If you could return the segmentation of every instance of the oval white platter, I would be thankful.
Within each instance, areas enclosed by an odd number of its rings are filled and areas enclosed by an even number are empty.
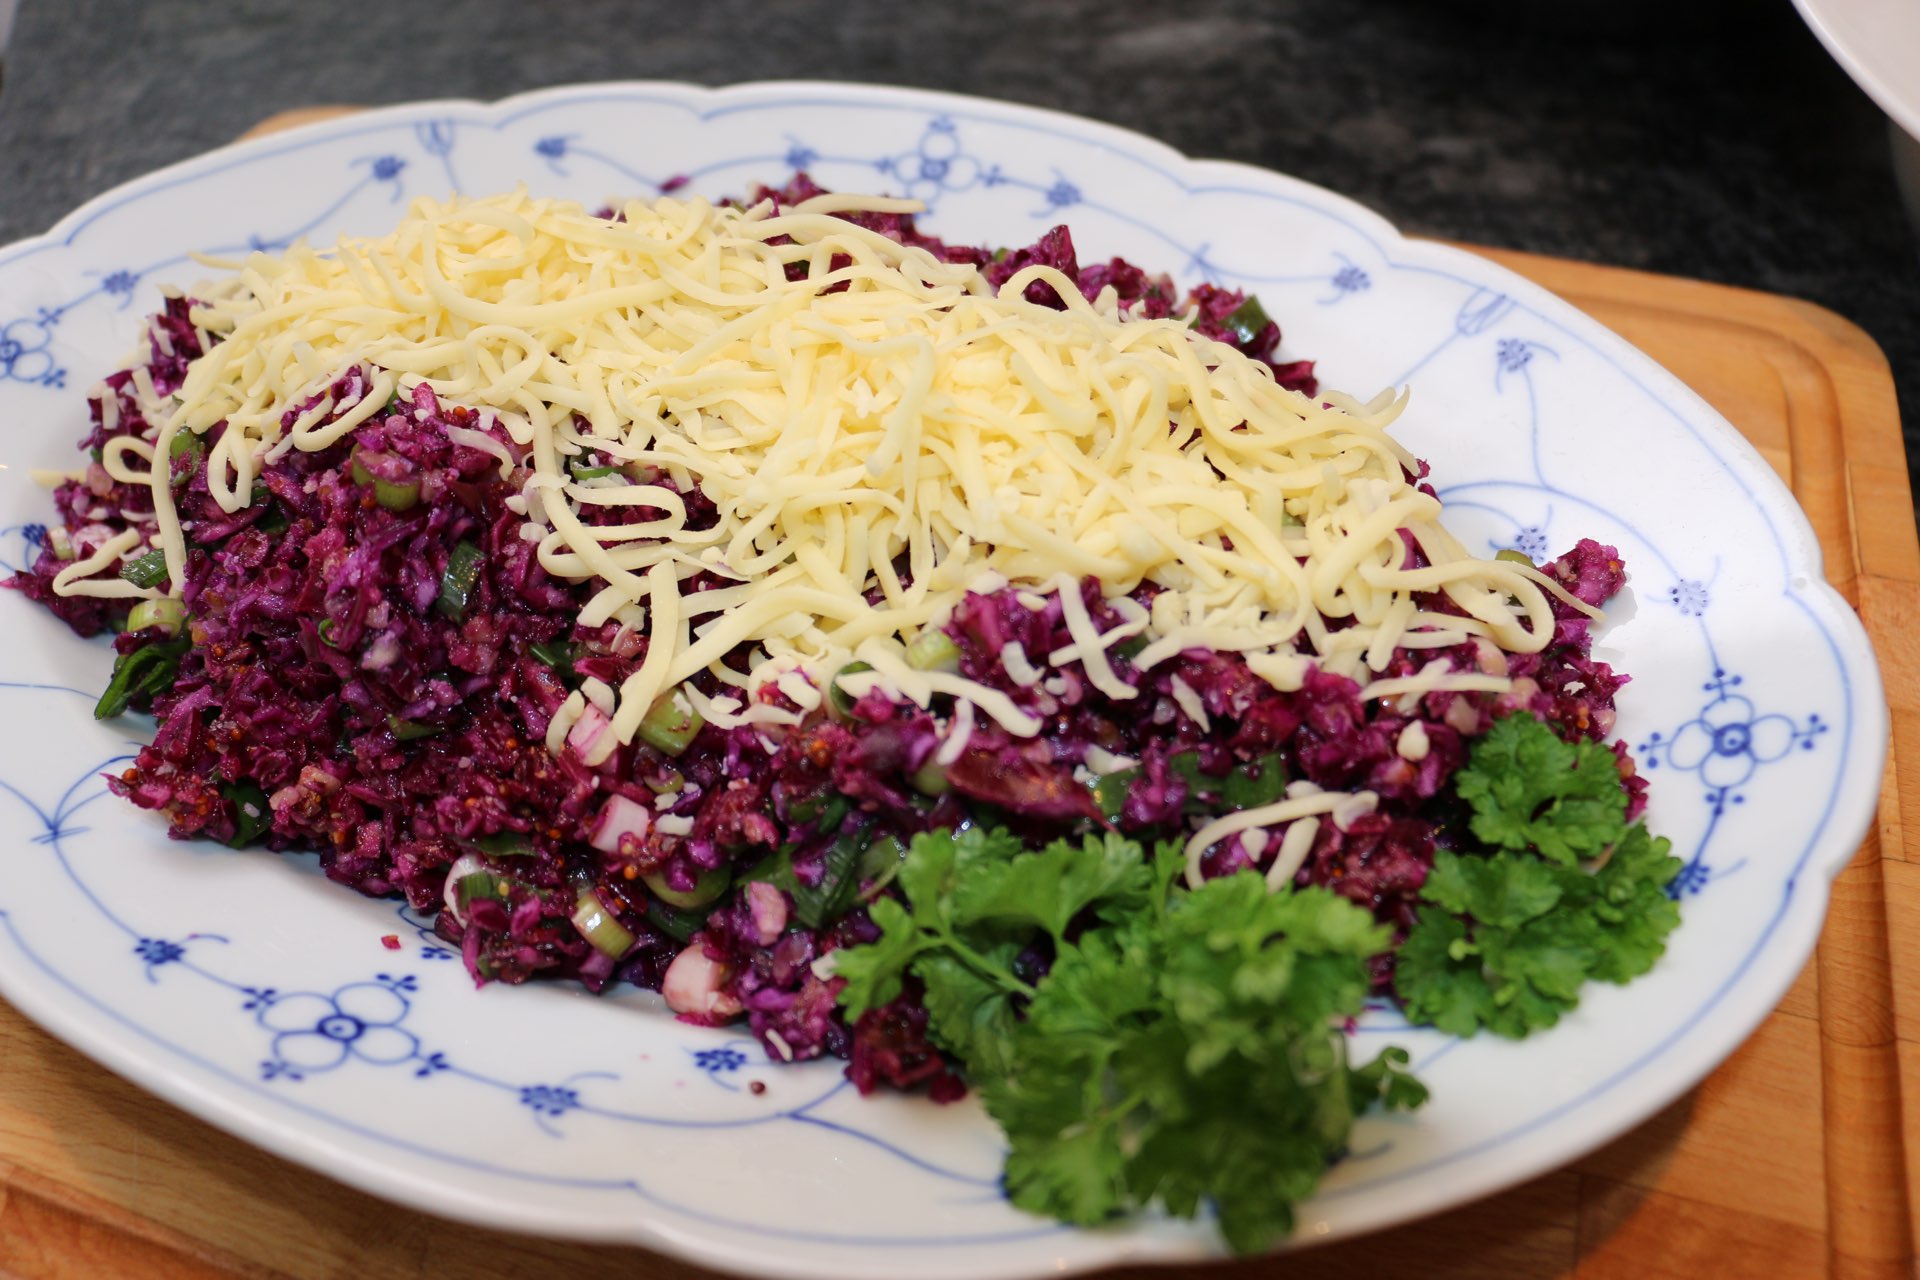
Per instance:
[[[186,287],[205,273],[186,256],[385,231],[414,196],[528,187],[591,202],[655,193],[669,183],[715,197],[806,169],[826,187],[917,196],[930,231],[964,243],[1023,244],[1067,221],[1085,261],[1119,253],[1146,267],[1256,291],[1285,332],[1284,352],[1318,360],[1323,384],[1359,394],[1410,384],[1414,398],[1397,434],[1425,459],[1468,544],[1544,554],[1588,536],[1619,546],[1633,577],[1598,644],[1600,655],[1631,673],[1618,728],[1653,781],[1652,821],[1682,856],[1683,925],[1658,969],[1629,988],[1595,990],[1561,1027],[1523,1043],[1453,1040],[1377,1011],[1358,1030],[1359,1048],[1405,1044],[1434,1099],[1413,1117],[1369,1117],[1300,1220],[1301,1240],[1351,1235],[1466,1201],[1568,1161],[1646,1117],[1704,1076],[1771,1010],[1814,947],[1829,885],[1873,815],[1887,733],[1879,675],[1858,621],[1821,579],[1816,540],[1784,486],[1727,423],[1652,361],[1544,290],[1470,253],[1403,238],[1378,216],[1324,189],[1242,165],[1190,160],[1149,139],[1081,119],[965,97],[842,84],[768,83],[713,91],[664,83],[553,89],[493,104],[437,102],[387,108],[216,151],[121,187],[77,210],[47,235],[0,251],[0,561],[22,565],[51,506],[28,469],[73,466],[87,388],[128,352],[163,283]],[[1000,1136],[976,1106],[856,1096],[833,1063],[781,1068],[742,1035],[680,1026],[645,992],[598,999],[556,987],[473,989],[456,957],[390,903],[361,899],[319,878],[310,861],[169,842],[156,820],[108,797],[99,776],[134,749],[145,722],[91,720],[110,656],[16,596],[0,597],[0,829],[0,993],[44,1026],[129,1079],[247,1140],[413,1208],[530,1233],[640,1243],[730,1269],[791,1276],[1017,1277],[1216,1252],[1208,1226],[1149,1220],[1095,1232],[1068,1230],[1012,1210],[999,1193]]]

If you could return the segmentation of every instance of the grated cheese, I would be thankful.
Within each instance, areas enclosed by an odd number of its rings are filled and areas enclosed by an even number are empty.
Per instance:
[[[1530,566],[1474,558],[1438,525],[1439,501],[1406,482],[1412,458],[1385,433],[1403,399],[1306,398],[1276,385],[1268,368],[1171,320],[1124,317],[1110,292],[1091,304],[1058,271],[1034,265],[994,292],[981,275],[830,215],[839,210],[913,208],[913,203],[837,194],[791,207],[718,208],[699,198],[628,203],[616,222],[522,191],[485,199],[419,200],[389,236],[248,256],[191,319],[217,340],[166,407],[135,374],[136,400],[159,428],[112,454],[116,474],[143,460],[155,507],[154,539],[179,583],[186,549],[167,474],[172,437],[226,425],[207,457],[209,491],[227,512],[244,508],[259,468],[289,450],[323,450],[423,383],[443,399],[492,411],[517,448],[465,431],[456,440],[531,471],[518,503],[544,569],[597,587],[585,617],[646,620],[647,656],[620,689],[571,697],[549,727],[549,745],[580,737],[591,765],[631,739],[653,704],[703,671],[748,689],[744,703],[708,708],[738,722],[788,723],[750,696],[773,681],[798,704],[857,653],[896,696],[952,695],[960,707],[941,756],[963,749],[976,710],[1020,737],[1043,726],[1004,694],[953,674],[914,672],[902,659],[904,638],[948,615],[964,591],[1018,584],[1028,608],[1056,593],[1073,642],[1046,660],[1080,662],[1090,683],[1117,700],[1137,696],[1108,658],[1116,642],[1142,635],[1142,669],[1192,647],[1236,651],[1279,688],[1296,687],[1308,661],[1364,681],[1395,651],[1483,635],[1507,651],[1535,652],[1551,638],[1558,584]],[[1369,696],[1497,686],[1502,678],[1429,670],[1368,685]],[[98,554],[62,572],[62,593],[133,594],[118,582],[91,580],[114,556]],[[1101,634],[1077,588],[1091,574],[1125,622]],[[710,499],[719,521],[697,532],[661,475]],[[618,462],[621,475],[574,483],[565,463],[588,449]],[[624,525],[583,520],[590,507],[657,507],[666,518]],[[1414,591],[1445,593],[1467,617],[1419,614]],[[711,569],[740,586],[683,596],[681,583]],[[1064,311],[1025,301],[1034,282],[1054,285]],[[743,644],[757,656],[745,678],[722,663]],[[1150,611],[1125,597],[1145,583],[1161,588]],[[338,406],[326,394],[346,377],[356,389]],[[1409,569],[1404,529],[1428,563]]]

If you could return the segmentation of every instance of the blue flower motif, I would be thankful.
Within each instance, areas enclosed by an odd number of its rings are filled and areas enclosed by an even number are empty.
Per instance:
[[[1809,716],[1804,727],[1783,713],[1760,714],[1752,700],[1733,690],[1742,684],[1742,678],[1717,668],[1712,679],[1702,687],[1714,696],[1695,718],[1685,723],[1669,738],[1655,731],[1639,749],[1650,768],[1664,763],[1681,771],[1697,773],[1709,790],[1708,798],[1718,812],[1730,801],[1740,800],[1733,793],[1748,782],[1760,766],[1783,759],[1796,745],[1809,750],[1828,727],[1817,714]]]
[[[790,136],[790,145],[784,157],[785,166],[795,172],[807,170],[819,160],[819,151]]]
[[[1502,389],[1502,382],[1509,375],[1520,375],[1525,379],[1527,370],[1537,355],[1545,355],[1557,360],[1558,353],[1540,343],[1518,338],[1501,338],[1496,345],[1496,360],[1495,385],[1497,391]]]
[[[576,1090],[563,1086],[531,1085],[520,1088],[520,1102],[541,1115],[556,1117],[581,1106]]]
[[[140,275],[134,272],[122,269],[109,273],[101,279],[101,289],[108,294],[120,298],[121,310],[131,303]]]
[[[748,1060],[744,1053],[729,1047],[695,1051],[693,1056],[698,1069],[714,1074],[734,1072],[744,1066]]]
[[[406,162],[400,157],[389,154],[373,159],[371,172],[374,178],[381,181],[393,181],[406,166]]]
[[[150,968],[180,961],[185,955],[185,949],[181,944],[169,940],[153,938],[141,938],[133,950]]]
[[[1544,524],[1521,527],[1516,533],[1510,548],[1520,552],[1537,563],[1543,562],[1548,556],[1549,548],[1547,529]]]
[[[154,970],[170,964],[183,963],[187,953],[187,943],[200,940],[226,942],[226,938],[220,935],[194,933],[188,935],[181,941],[152,937],[140,937],[132,950],[145,966],[145,977],[149,983],[157,983]]]
[[[1371,283],[1369,275],[1357,265],[1348,262],[1337,271],[1330,280],[1337,293],[1344,295],[1369,290]]]
[[[877,167],[895,176],[904,183],[906,195],[920,200],[931,208],[943,193],[968,189],[982,179],[982,168],[978,161],[964,153],[954,124],[943,116],[930,122],[915,150],[877,162]]]
[[[554,135],[539,139],[533,144],[535,153],[549,160],[556,160],[566,156],[569,146],[570,136],[562,135]]]
[[[1667,595],[1670,602],[1685,616],[1696,617],[1704,613],[1710,601],[1708,589],[1703,582],[1696,580],[1681,580],[1668,590]]]
[[[17,319],[0,328],[0,378],[48,386],[64,386],[65,371],[58,366],[49,350],[52,340],[52,328],[58,317],[56,313],[44,312],[38,317]]]
[[[336,1069],[351,1056],[376,1065],[391,1065],[416,1059],[419,1055],[418,1039],[400,1027],[411,1006],[390,981],[351,983],[326,996],[303,991],[274,997],[259,1007],[258,1024],[276,1033],[272,1045],[273,1059],[282,1069],[262,1077],[270,1079],[281,1073],[298,1080],[305,1074]]]
[[[1083,197],[1079,188],[1059,175],[1056,170],[1056,181],[1044,193],[1049,208],[1054,210],[1063,209],[1080,202]]]
[[[48,536],[47,526],[37,522],[30,522],[22,527],[21,532],[23,538],[31,549],[38,550],[46,545]]]
[[[1532,360],[1533,352],[1529,344],[1520,339],[1501,339],[1497,345],[1497,361],[1502,372],[1517,372],[1524,369]]]

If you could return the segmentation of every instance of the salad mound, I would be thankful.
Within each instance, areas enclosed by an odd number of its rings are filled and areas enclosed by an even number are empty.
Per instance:
[[[1237,1249],[1282,1237],[1363,1108],[1423,1099],[1401,1050],[1350,1063],[1344,1026],[1379,999],[1448,1032],[1524,1036],[1571,1011],[1586,980],[1627,981],[1653,965],[1679,915],[1665,888],[1680,865],[1643,824],[1644,784],[1612,730],[1622,675],[1591,655],[1591,625],[1626,577],[1615,549],[1586,540],[1551,562],[1477,561],[1443,533],[1423,463],[1401,456],[1373,423],[1390,411],[1319,395],[1310,362],[1279,359],[1280,330],[1253,297],[1208,284],[1187,292],[1122,260],[1081,265],[1064,226],[1011,253],[928,238],[901,203],[831,195],[802,175],[729,213],[673,204],[565,218],[582,237],[709,217],[775,266],[763,288],[851,306],[882,265],[932,292],[918,309],[982,307],[1022,343],[1054,314],[1121,348],[1148,332],[1237,413],[1269,394],[1296,422],[1196,426],[1170,468],[1202,458],[1224,485],[1252,476],[1241,524],[1176,513],[1157,550],[1115,540],[1058,552],[1026,523],[1019,557],[969,561],[966,512],[924,552],[902,515],[885,549],[812,617],[769,610],[728,647],[709,639],[786,582],[746,571],[756,536],[742,486],[705,483],[687,443],[747,429],[745,408],[703,386],[698,405],[650,400],[646,439],[600,430],[586,404],[529,405],[422,369],[420,347],[314,365],[286,401],[210,397],[220,364],[259,358],[233,335],[265,323],[251,306],[296,267],[252,261],[209,302],[173,296],[149,324],[143,357],[90,394],[89,465],[56,490],[60,521],[15,587],[85,635],[114,631],[115,666],[96,713],[151,712],[156,736],[110,787],[185,838],[315,853],[329,878],[427,913],[478,983],[554,978],[657,989],[683,1021],[744,1022],[776,1060],[841,1057],[858,1088],[918,1088],[942,1102],[977,1088],[1010,1140],[1006,1187],[1017,1205],[1089,1224],[1153,1203],[1188,1217],[1210,1206]],[[540,307],[525,292],[478,307],[466,335]],[[968,446],[926,437],[923,457],[966,473]],[[670,688],[659,675],[704,644],[717,653]],[[1132,555],[1126,582],[1074,568]],[[907,617],[846,640],[863,611]],[[799,565],[815,554],[797,534],[777,545]],[[386,266],[383,299],[417,305]],[[946,563],[970,565],[965,583],[936,584]],[[1032,407],[1050,405],[1031,362]]]

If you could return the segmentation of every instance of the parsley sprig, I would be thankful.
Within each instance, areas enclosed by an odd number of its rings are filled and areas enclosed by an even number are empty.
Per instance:
[[[1340,1025],[1358,1014],[1369,988],[1368,960],[1394,948],[1391,931],[1363,908],[1323,888],[1272,890],[1251,870],[1186,889],[1180,845],[1168,842],[1151,853],[1113,833],[1029,849],[1017,835],[991,826],[916,836],[897,874],[898,896],[872,902],[877,941],[835,953],[841,1003],[851,1020],[898,997],[909,974],[921,982],[932,1037],[961,1063],[1009,1142],[1004,1186],[1015,1205],[1077,1224],[1094,1225],[1153,1204],[1187,1218],[1210,1206],[1229,1245],[1243,1252],[1268,1247],[1292,1230],[1294,1204],[1310,1195],[1366,1107],[1415,1108],[1428,1096],[1395,1047],[1356,1067]],[[1657,961],[1679,912],[1664,890],[1681,866],[1666,842],[1626,819],[1626,797],[1613,753],[1597,742],[1564,743],[1549,725],[1523,714],[1498,720],[1454,780],[1470,812],[1456,849],[1441,849],[1422,892],[1424,906],[1396,954],[1396,986],[1408,1017],[1463,1036],[1483,1027],[1514,1038],[1555,1023],[1589,980],[1627,982]]]
[[[1577,1004],[1580,988],[1593,979],[1623,984],[1647,971],[1664,951],[1666,937],[1679,921],[1678,906],[1665,889],[1683,864],[1669,853],[1669,842],[1626,820],[1626,799],[1612,751],[1597,742],[1563,742],[1547,725],[1529,716],[1515,715],[1497,721],[1456,777],[1457,792],[1472,808],[1470,831],[1486,847],[1439,853],[1421,894],[1426,904],[1396,955],[1395,984],[1407,1015],[1454,1034],[1469,1035],[1482,1028],[1516,1039],[1551,1025]]]
[[[1267,1247],[1291,1231],[1293,1204],[1310,1193],[1346,1141],[1356,1113],[1376,1100],[1402,1109],[1420,1104],[1427,1092],[1405,1072],[1405,1052],[1391,1048],[1362,1068],[1349,1065],[1341,1022],[1358,1014],[1368,988],[1367,961],[1391,940],[1366,911],[1322,889],[1272,892],[1249,871],[1189,891],[1174,884],[1182,863],[1178,845],[1162,845],[1150,862],[1138,844],[1112,834],[1030,850],[1009,832],[977,828],[916,836],[898,878],[905,901],[878,900],[871,911],[883,934],[875,943],[839,952],[834,973],[847,980],[840,998],[851,1019],[897,996],[909,971],[923,982],[932,1033],[964,1066],[1010,1143],[1004,1181],[1014,1204],[1070,1222],[1092,1225],[1153,1203],[1188,1218],[1211,1204],[1228,1244],[1245,1252]],[[1046,976],[1030,983],[1015,973],[1015,957],[1034,947],[1053,954]]]

